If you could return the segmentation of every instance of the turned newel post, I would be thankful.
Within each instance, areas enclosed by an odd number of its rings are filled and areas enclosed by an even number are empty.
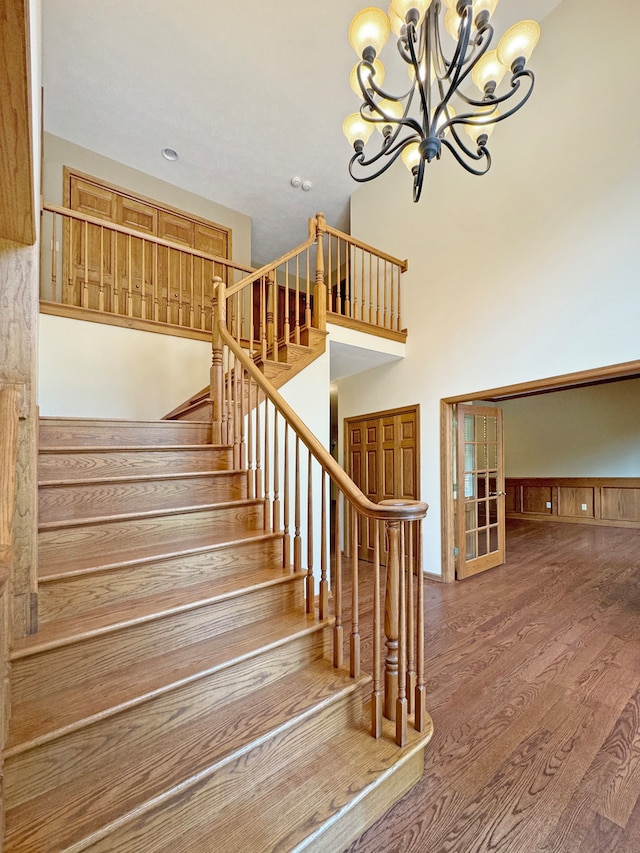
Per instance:
[[[326,291],[325,276],[324,253],[324,235],[326,232],[326,222],[323,213],[318,213],[316,219],[316,259],[315,282],[313,301],[313,327],[324,331],[326,328]]]
[[[269,276],[266,285],[267,290],[266,297],[266,333],[267,349],[270,354],[274,352],[274,345],[276,338],[274,325],[275,297],[274,279]],[[277,355],[272,355],[273,358],[277,360]]]
[[[226,326],[226,287],[224,282],[219,276],[214,276],[213,281],[212,316],[212,362],[210,374],[210,396],[212,412],[212,444],[223,444],[227,443],[225,409],[223,345],[220,329],[222,325]]]
[[[398,696],[398,682],[399,660],[398,656],[399,642],[399,588],[400,566],[400,532],[401,522],[392,520],[385,523],[388,548],[385,599],[385,608],[384,625],[386,648],[384,685],[385,689],[384,715],[387,719],[395,720]]]

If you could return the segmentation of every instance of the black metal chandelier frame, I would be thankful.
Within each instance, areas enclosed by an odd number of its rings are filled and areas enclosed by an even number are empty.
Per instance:
[[[363,120],[383,126],[383,139],[380,149],[369,158],[364,153],[364,140],[355,140],[355,152],[349,163],[349,172],[354,180],[361,183],[373,180],[388,170],[406,148],[414,142],[419,145],[420,159],[412,168],[413,180],[413,201],[419,201],[424,180],[425,164],[440,158],[443,145],[451,152],[459,164],[474,175],[484,175],[491,167],[491,156],[487,146],[488,134],[478,134],[477,151],[472,150],[461,138],[458,128],[466,126],[484,126],[504,121],[520,109],[531,96],[535,81],[534,73],[525,66],[524,56],[512,61],[510,89],[505,95],[495,96],[495,83],[486,84],[484,97],[480,100],[470,97],[460,89],[490,46],[495,32],[486,11],[481,11],[475,19],[476,35],[472,38],[474,14],[471,0],[460,0],[458,7],[460,21],[457,45],[452,60],[446,60],[442,46],[440,27],[441,0],[437,0],[428,8],[420,27],[417,8],[410,10],[397,42],[398,53],[407,65],[412,67],[414,80],[409,90],[398,97],[388,93],[375,84],[375,49],[369,46],[365,49],[356,70],[363,101],[359,112]],[[375,97],[400,104],[404,111],[400,118],[384,112]],[[473,111],[453,115],[450,111],[450,102],[455,94]],[[418,92],[421,121],[411,115],[411,108]],[[358,174],[355,169],[370,169],[381,161],[382,165],[374,173]],[[510,104],[509,110],[496,114],[500,104]],[[433,107],[433,86],[439,95],[439,102]],[[454,142],[445,137],[448,130]],[[523,81],[528,88],[521,92]]]

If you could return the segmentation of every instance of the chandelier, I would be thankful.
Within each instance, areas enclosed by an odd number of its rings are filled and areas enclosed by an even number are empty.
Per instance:
[[[533,20],[522,21],[505,32],[495,49],[489,50],[494,34],[491,18],[500,0],[392,0],[388,15],[376,7],[367,7],[353,18],[349,32],[350,42],[360,59],[351,72],[351,87],[362,100],[360,111],[349,116],[342,128],[355,152],[349,163],[350,175],[358,182],[373,180],[386,171],[400,155],[413,177],[413,198],[417,203],[421,194],[426,163],[439,159],[444,146],[469,173],[484,175],[492,165],[487,143],[496,124],[508,118],[521,108],[531,95],[535,76],[526,66],[540,35],[539,25]],[[397,49],[406,66],[410,82],[408,90],[394,96],[381,88],[385,77],[385,69],[378,57],[391,32],[397,36]],[[376,150],[364,149],[375,128],[382,134]],[[447,57],[446,37],[442,30],[442,17],[445,31],[451,38]],[[499,87],[507,74],[511,77],[503,92]]]

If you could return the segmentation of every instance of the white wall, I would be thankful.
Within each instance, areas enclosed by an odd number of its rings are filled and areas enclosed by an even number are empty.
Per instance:
[[[137,419],[159,419],[208,384],[211,359],[211,345],[206,342],[41,314],[39,342],[39,403],[41,416],[91,417]]]
[[[505,472],[508,477],[640,477],[640,379],[564,391],[503,402],[505,443]]]
[[[251,265],[251,218],[213,201],[131,168],[59,137],[47,133],[44,137],[44,162],[43,195],[45,201],[62,205],[63,195],[63,165],[73,168],[128,190],[228,227],[232,228],[232,258],[242,265]]]
[[[340,382],[340,417],[419,402],[421,406],[422,473],[421,495],[431,505],[425,528],[425,571],[441,572],[439,399],[639,358],[640,298],[637,249],[640,218],[640,167],[637,156],[640,133],[640,111],[636,110],[637,34],[640,29],[640,4],[626,0],[615,5],[620,27],[603,27],[602,4],[593,0],[564,0],[543,23],[543,34],[531,64],[537,75],[537,91],[522,111],[497,128],[491,140],[493,170],[482,179],[468,175],[447,156],[428,167],[421,203],[412,205],[410,177],[401,163],[382,178],[357,190],[352,199],[352,231],[356,236],[399,257],[408,257],[406,312],[408,330],[407,359],[366,374],[367,382],[353,376]]]

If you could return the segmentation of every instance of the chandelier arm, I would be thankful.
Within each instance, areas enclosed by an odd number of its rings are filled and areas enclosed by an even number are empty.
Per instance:
[[[526,77],[529,81],[529,88],[523,96],[522,105],[526,102],[532,93],[535,81],[535,76],[533,72],[528,69],[525,69],[513,75],[511,82],[511,87],[510,91],[499,97],[492,96],[490,100],[477,100],[464,95],[462,92],[457,92],[460,99],[470,106],[477,108],[481,108],[490,105],[498,106],[512,99],[519,90],[521,85],[521,78]],[[513,109],[518,109],[518,106]]]
[[[366,158],[363,152],[354,154],[349,162],[349,172],[351,177],[356,181],[362,183],[375,179],[387,171],[400,155],[403,149],[412,142],[416,141],[414,137],[409,137],[390,150],[382,150],[368,160]],[[371,175],[360,177],[354,174],[353,168],[356,164],[363,168],[367,168],[380,159],[384,155],[388,155],[390,158],[380,169]]]
[[[406,99],[411,94],[413,87],[411,88],[401,95],[397,96],[392,95],[376,85],[373,81],[370,81],[371,85],[369,87],[374,93],[376,95],[382,98],[400,103]],[[367,98],[367,102],[370,107],[373,102]]]
[[[430,76],[428,66],[425,81],[420,80],[419,67],[419,60],[415,50],[414,39],[409,37],[411,32],[416,33],[415,27],[411,24],[411,29],[407,28],[407,41],[411,58],[411,64],[414,68],[415,78],[413,89],[417,88],[419,92],[421,104],[426,123],[428,126],[430,109],[429,99],[430,81]],[[429,128],[425,126],[424,130],[426,135],[428,135]]]
[[[473,7],[469,5],[465,7],[461,21],[460,28],[463,32],[462,37],[458,36],[458,43],[453,58],[449,64],[447,78],[451,73],[451,67],[455,68],[455,72],[454,77],[455,87],[457,87],[457,82],[460,70],[464,65],[464,61],[469,45],[471,32],[473,25]]]
[[[434,37],[436,45],[435,55],[439,62],[443,64],[447,72],[442,73],[442,68],[438,69],[434,62],[434,68],[438,80],[447,79],[452,62],[452,61],[447,60],[443,49],[440,31],[439,15],[434,12]],[[429,13],[437,7],[431,6]]]
[[[442,142],[450,151],[458,162],[465,170],[474,175],[481,176],[487,173],[491,166],[491,158],[490,153],[485,146],[479,146],[477,155],[470,155],[476,160],[480,160],[483,156],[486,161],[486,167],[483,169],[475,169],[463,159],[455,148],[448,140],[443,139]]]
[[[449,128],[458,148],[471,160],[479,160],[482,155],[477,152],[472,151],[462,140],[454,123],[449,124]],[[453,151],[452,145],[443,139],[445,145]]]
[[[414,173],[413,190],[413,202],[417,203],[420,199],[423,185],[425,169],[425,162],[422,157]]]
[[[360,110],[360,116],[366,121],[375,124],[379,124],[398,125],[388,143],[392,144],[397,138],[402,127],[408,127],[419,135],[422,135],[422,128],[417,120],[407,115],[412,103],[414,91],[413,86],[408,95],[407,103],[404,108],[404,114],[402,118],[390,120],[386,118],[368,92],[363,93],[366,103],[361,105]],[[375,111],[376,115],[367,114],[363,113],[366,106],[369,106],[372,111]],[[387,94],[380,90],[385,97]],[[396,98],[396,99],[399,103],[401,99]]]
[[[365,60],[361,60],[358,69],[358,81],[360,85],[362,96],[369,106],[373,106],[374,102],[368,94],[370,88],[376,96],[390,100],[401,102],[405,100],[412,91],[413,86],[405,93],[399,96],[395,96],[390,94],[376,84],[371,76],[368,80],[368,86],[364,85],[360,75],[361,68],[364,66],[373,69],[373,65]]]
[[[398,125],[390,138],[394,141],[403,127],[407,127],[422,136],[422,127],[416,119],[410,117],[406,117],[390,120],[385,117],[380,112],[380,117],[372,117],[364,115],[362,111],[364,107],[361,107],[360,114],[363,119],[368,122],[376,125],[380,124],[393,126]]]

